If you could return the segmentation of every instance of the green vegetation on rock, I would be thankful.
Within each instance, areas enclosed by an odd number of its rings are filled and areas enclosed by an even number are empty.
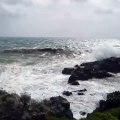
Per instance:
[[[120,108],[114,108],[116,109],[112,109],[108,111],[104,112],[97,112],[92,114],[86,118],[80,120],[120,120]]]

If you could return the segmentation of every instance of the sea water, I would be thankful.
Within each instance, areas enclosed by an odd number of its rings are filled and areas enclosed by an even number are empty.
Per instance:
[[[120,39],[91,39],[69,38],[25,38],[21,37],[17,38],[9,37],[1,37],[0,40],[0,89],[6,90],[8,92],[13,93],[13,92],[18,94],[25,93],[29,94],[33,98],[39,100],[48,99],[54,96],[62,96],[66,98],[71,104],[71,109],[74,115],[74,117],[78,119],[82,117],[80,114],[81,111],[88,113],[91,113],[95,109],[98,104],[99,100],[106,98],[106,94],[120,89],[119,85],[120,83],[120,76],[118,73],[115,77],[102,79],[91,79],[87,81],[79,81],[80,85],[78,86],[72,86],[67,83],[68,81],[69,75],[62,75],[62,70],[66,67],[72,67],[77,64],[79,65],[84,62],[94,61],[103,59],[111,57],[120,57]],[[73,95],[68,97],[62,95],[62,91],[73,91],[78,90],[86,88],[87,92],[82,96],[77,95],[77,93],[73,92]]]

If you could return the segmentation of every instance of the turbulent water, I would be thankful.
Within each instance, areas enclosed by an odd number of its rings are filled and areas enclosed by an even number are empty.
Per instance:
[[[62,92],[67,90],[72,91],[78,90],[86,88],[87,90],[84,96],[78,96],[76,92],[71,97],[66,97],[71,104],[71,108],[74,114],[74,118],[81,118],[80,111],[83,111],[89,113],[93,111],[97,105],[98,101],[105,98],[107,93],[117,90],[120,90],[119,84],[120,82],[120,75],[118,74],[113,78],[109,78],[98,80],[94,79],[87,81],[79,81],[80,86],[72,86],[67,83],[69,76],[62,75],[61,71],[66,67],[73,67],[74,65],[82,63],[88,61],[93,61],[111,57],[120,57],[120,39],[85,39],[63,38],[0,38],[0,88],[5,90],[9,92],[14,92],[18,94],[26,92],[32,96],[30,97],[40,100],[42,100],[46,98],[49,99],[49,97],[61,95],[62,97]]]

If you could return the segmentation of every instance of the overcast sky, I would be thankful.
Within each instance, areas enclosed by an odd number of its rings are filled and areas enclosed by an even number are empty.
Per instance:
[[[99,38],[115,38],[120,37],[120,0],[0,0],[0,36],[22,36],[51,37],[78,37]]]

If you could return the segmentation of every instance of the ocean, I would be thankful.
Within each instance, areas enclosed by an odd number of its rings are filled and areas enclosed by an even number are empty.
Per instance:
[[[62,96],[66,98],[71,104],[71,109],[73,113],[75,118],[79,118],[83,116],[80,115],[80,111],[83,111],[89,113],[93,111],[96,107],[98,105],[98,101],[106,98],[106,94],[120,89],[119,85],[120,81],[120,74],[117,74],[114,78],[97,79],[93,79],[86,81],[79,81],[80,85],[78,86],[72,86],[67,84],[69,75],[63,75],[62,70],[66,67],[72,67],[78,64],[85,62],[100,60],[111,57],[120,57],[120,39],[91,39],[69,38],[46,38],[12,37],[0,37],[0,89],[6,90],[7,92],[19,94],[24,93],[30,94],[32,98],[39,100],[48,99],[53,96]],[[82,96],[76,95],[78,94],[74,92],[72,96],[68,97],[62,95],[63,91],[73,91],[78,90],[86,88],[87,92]]]

